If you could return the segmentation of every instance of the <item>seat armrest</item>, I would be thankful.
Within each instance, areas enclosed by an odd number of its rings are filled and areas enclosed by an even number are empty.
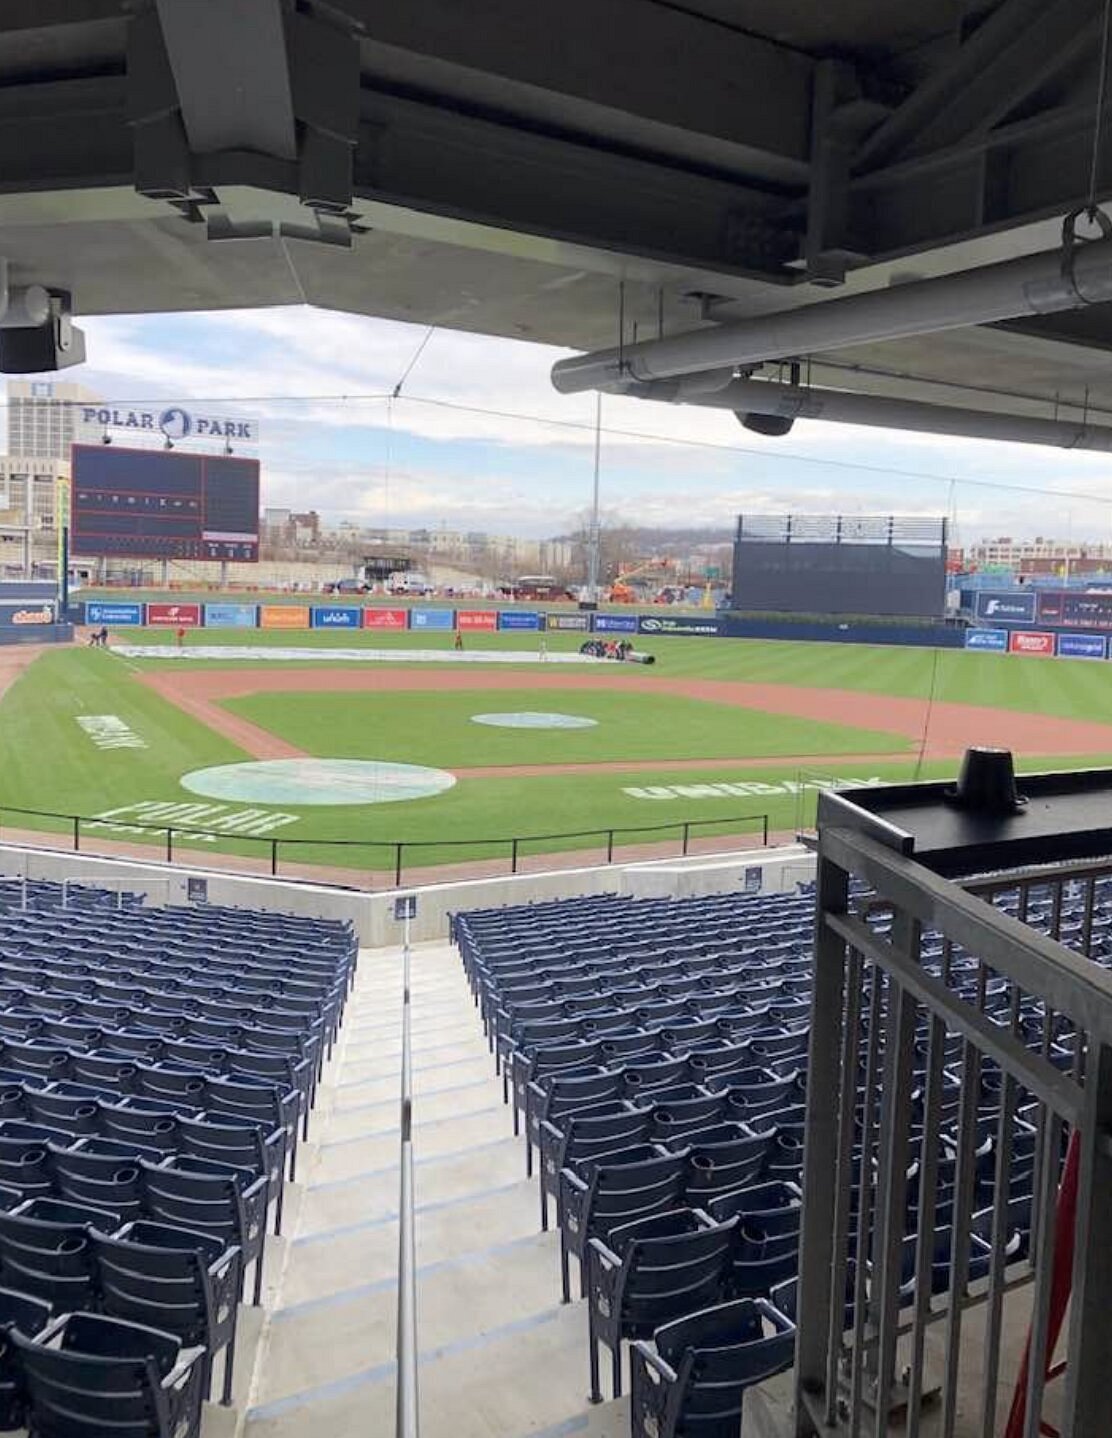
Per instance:
[[[635,1340],[631,1345],[643,1361],[646,1367],[655,1375],[668,1382],[676,1382],[678,1377],[676,1371],[660,1356],[651,1342],[644,1340]]]
[[[560,1170],[560,1175],[561,1181],[565,1182],[572,1191],[576,1191],[582,1194],[588,1192],[588,1184],[581,1179],[572,1169],[566,1167]]]
[[[161,1386],[165,1389],[183,1387],[188,1380],[195,1365],[204,1358],[206,1351],[203,1345],[180,1349],[177,1360],[173,1368],[163,1377]]]
[[[622,1258],[606,1245],[603,1240],[597,1237],[591,1237],[588,1242],[589,1249],[593,1251],[606,1270],[619,1269],[622,1264]]]

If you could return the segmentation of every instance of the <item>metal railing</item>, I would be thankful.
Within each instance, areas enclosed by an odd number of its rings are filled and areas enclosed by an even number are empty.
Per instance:
[[[404,918],[402,1034],[400,1121],[398,1291],[396,1338],[396,1438],[419,1438],[419,1419],[417,1373],[415,1217],[412,1138],[411,985],[410,917],[408,907]]]
[[[931,1406],[931,1434],[1038,1435],[1053,1418],[1061,1434],[1089,1438],[1108,1430],[1112,1278],[1112,977],[1089,954],[1105,955],[1100,907],[1112,905],[1112,860],[1067,860],[955,882],[915,859],[894,830],[839,827],[836,802],[820,829],[815,970],[810,1046],[796,1370],[795,1438],[888,1433],[894,1410],[908,1438],[917,1438]],[[1070,1142],[1079,1172],[1072,1266],[1056,1221],[1059,1183]],[[1065,1383],[1045,1388],[1054,1355],[1053,1316],[1063,1281],[1073,1284],[1068,1324],[1057,1350]],[[1016,1289],[1031,1286],[1029,1356],[1025,1384],[1004,1388],[1027,1313]],[[933,1325],[943,1325],[938,1346],[925,1341]]]
[[[128,818],[117,820],[0,805],[0,840],[5,827],[27,827],[11,823],[12,816],[65,823],[69,851],[113,856],[88,844],[91,833],[104,835],[115,827],[127,834],[141,833],[154,835],[165,862],[171,864],[190,843],[242,845],[259,854],[272,877],[281,877],[281,859],[299,863],[298,855],[313,851],[300,863],[345,868],[362,868],[393,875],[393,886],[401,888],[406,871],[447,863],[444,854],[476,855],[479,859],[506,858],[510,875],[518,874],[523,859],[581,848],[589,855],[594,847],[610,865],[621,843],[660,842],[660,835],[678,843],[678,856],[688,856],[692,841],[709,832],[749,832],[760,832],[762,845],[767,845],[770,829],[768,813],[677,820],[660,824],[618,826],[551,833],[507,835],[466,839],[408,839],[398,840],[295,838],[245,834],[183,825],[158,825]],[[368,865],[357,860],[368,852],[385,862]],[[577,840],[597,841],[596,845],[568,845]],[[195,868],[195,859],[185,861]],[[424,863],[416,856],[425,853]]]

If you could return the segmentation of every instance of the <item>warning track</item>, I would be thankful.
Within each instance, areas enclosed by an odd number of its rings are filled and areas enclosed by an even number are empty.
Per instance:
[[[600,666],[590,672],[421,671],[406,667],[356,671],[332,668],[152,671],[134,677],[257,759],[306,757],[304,751],[221,707],[221,701],[258,693],[423,693],[471,690],[485,695],[498,690],[545,692],[633,691],[697,699],[765,713],[885,731],[905,737],[927,760],[959,757],[969,745],[984,744],[1009,748],[1025,757],[1111,754],[1112,725],[1009,710],[834,689],[669,677]],[[804,765],[816,763],[906,762],[907,750],[887,754],[807,755],[749,758],[743,754],[720,760],[603,761],[598,763],[498,766],[454,770],[458,778],[514,778],[596,773]]]

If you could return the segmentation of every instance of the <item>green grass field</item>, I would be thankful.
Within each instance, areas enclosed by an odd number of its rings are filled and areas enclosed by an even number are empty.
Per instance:
[[[410,846],[406,863],[435,864],[508,853],[508,837],[639,827],[647,841],[660,824],[677,836],[684,822],[736,832],[739,816],[767,814],[773,831],[809,821],[815,799],[799,769],[843,780],[892,780],[949,775],[953,761],[918,765],[906,739],[870,725],[869,695],[927,697],[1061,717],[1112,722],[1112,664],[1042,660],[950,651],[676,638],[641,640],[659,659],[653,670],[610,668],[615,684],[638,677],[730,679],[851,690],[862,694],[861,728],[763,714],[641,688],[531,693],[522,667],[522,689],[431,693],[257,694],[226,701],[226,708],[317,757],[392,760],[454,769],[509,765],[629,761],[652,765],[637,771],[463,778],[446,793],[403,803],[317,806],[231,805],[228,814],[250,808],[280,841],[310,841],[295,854],[300,862],[388,869],[396,840]],[[18,817],[14,807],[105,818],[104,837],[144,840],[125,826],[162,819],[151,806],[195,804],[214,829],[213,804],[181,787],[180,777],[198,769],[248,761],[248,753],[136,680],[145,669],[273,667],[269,662],[146,660],[74,647],[44,653],[0,700],[0,828],[70,829],[70,820]],[[448,649],[445,635],[210,632],[190,634],[188,644],[312,646],[319,669],[333,647]],[[597,728],[566,731],[488,729],[470,722],[476,711],[553,710],[595,718]],[[144,747],[100,749],[76,721],[79,716],[116,716]],[[536,636],[499,634],[467,636],[467,650],[536,650]],[[521,854],[578,847],[597,854],[603,841],[596,835],[521,844]],[[1106,755],[1018,761],[1026,769],[1112,763],[1112,742]],[[259,844],[224,833],[205,846],[213,852],[257,853]],[[892,763],[843,758],[831,776],[825,757],[906,751],[907,759]],[[120,631],[114,642],[166,643],[171,635]],[[580,635],[553,633],[547,640],[550,651],[578,648]],[[338,855],[327,843],[340,839],[367,843]],[[175,810],[174,826],[189,828],[189,815]],[[707,767],[677,767],[679,761],[707,761]],[[454,845],[488,839],[465,852]]]
[[[638,644],[656,655],[660,675],[837,688],[924,699],[933,694],[939,700],[1112,723],[1112,663],[1042,660],[1020,656],[879,646],[737,640],[673,636],[638,639]],[[190,632],[186,646],[216,642],[223,646],[342,648],[451,650],[451,636],[404,633],[228,630]],[[536,650],[536,635],[468,634],[467,650]],[[166,645],[174,640],[166,631],[118,630],[113,638],[121,644]],[[578,649],[583,636],[553,632],[545,637],[550,651]],[[221,667],[244,667],[244,661],[206,661]],[[177,659],[146,661],[161,667],[178,666]]]
[[[672,695],[596,693],[524,690],[497,690],[485,699],[479,691],[452,691],[434,696],[390,693],[260,694],[226,701],[223,705],[300,748],[323,757],[352,757],[455,767],[647,760],[758,758],[900,751],[911,746],[901,735],[751,711]],[[596,720],[597,728],[545,730],[488,727],[472,721],[477,712],[513,713],[524,711],[557,712]]]

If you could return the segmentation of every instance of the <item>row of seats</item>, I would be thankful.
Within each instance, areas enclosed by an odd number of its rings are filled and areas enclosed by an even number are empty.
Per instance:
[[[620,1340],[632,1340],[632,1425],[636,1438],[667,1438],[678,1432],[736,1435],[745,1386],[790,1364],[794,1337],[814,909],[811,894],[767,898],[727,895],[680,901],[595,898],[457,915],[453,930],[518,1131],[524,1118],[527,1173],[537,1148],[542,1228],[555,1199],[560,1237],[562,1290],[569,1299],[568,1259],[576,1256],[589,1313],[591,1394],[599,1399],[597,1344],[611,1351],[615,1393],[621,1390]],[[924,1261],[932,1294],[949,1289],[963,1074],[961,1036],[945,1035],[934,1190],[929,1199],[918,1192],[930,1033],[924,1024],[916,1036],[913,1125],[908,1144],[903,1294],[912,1297],[918,1270],[919,1204],[930,1202],[930,1253]],[[1024,1002],[1013,1015],[1008,987],[981,974],[974,960],[925,935],[923,964],[1066,1069],[1072,1064],[1071,1029],[1059,1018],[1049,1032],[1040,1006]],[[972,1187],[973,1218],[959,1290],[988,1271],[998,1158],[1001,1076],[985,1063],[976,1095],[977,1146]],[[1020,1262],[1029,1249],[1037,1114],[1022,1094],[1009,1142],[1006,1260]],[[852,1203],[847,1314],[868,1289],[873,1214],[862,1210],[859,1182]],[[876,1117],[859,1108],[854,1161],[876,1169]],[[1051,905],[1029,908],[1036,922],[1054,923]],[[887,932],[888,916],[874,911],[868,920],[879,933]],[[867,1049],[862,1048],[861,1093],[863,1098]]]
[[[297,1144],[305,1134],[321,1068],[338,1031],[358,951],[351,926],[296,916],[205,907],[149,909],[138,896],[0,881],[0,1323],[10,1339],[0,1350],[0,1427],[30,1426],[42,1438],[99,1438],[108,1431],[137,1438],[190,1438],[199,1432],[202,1402],[211,1389],[214,1360],[224,1353],[223,1402],[231,1402],[236,1324],[248,1268],[254,1267],[253,1302],[260,1303],[269,1209],[280,1232],[285,1183],[295,1177]]]

